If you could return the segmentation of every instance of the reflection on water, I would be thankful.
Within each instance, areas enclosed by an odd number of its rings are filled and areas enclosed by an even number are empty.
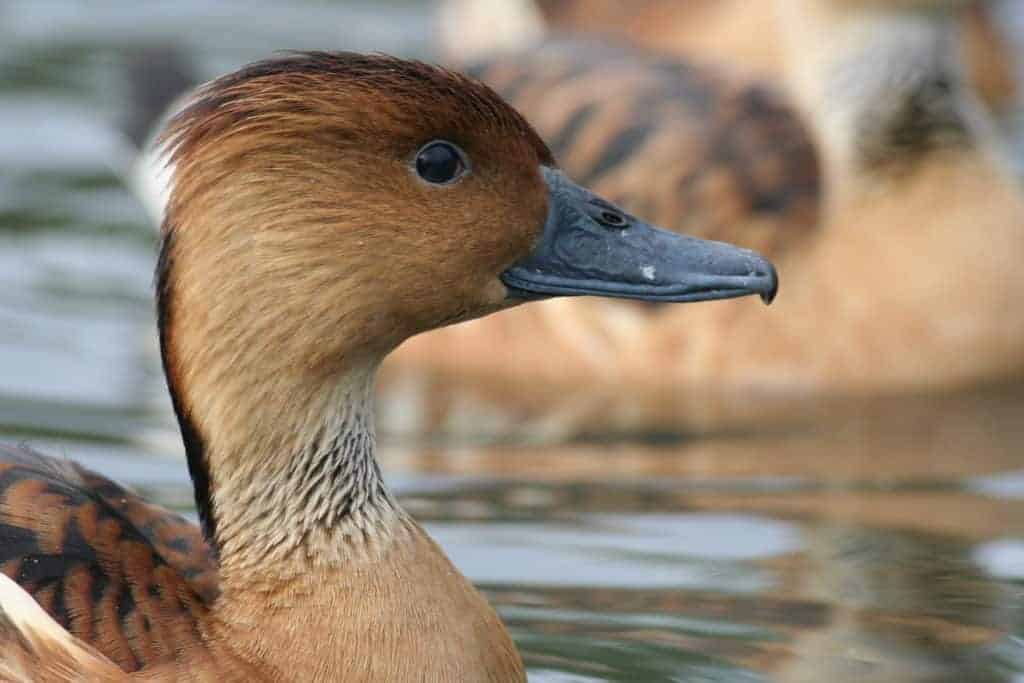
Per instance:
[[[385,463],[400,497],[501,610],[538,681],[908,681],[1024,681],[1024,387],[1012,386],[952,397],[775,404],[773,427],[680,442],[594,442],[560,446],[386,446]],[[0,3],[0,440],[27,440],[52,453],[64,453],[179,510],[191,509],[191,493],[154,355],[150,288],[154,233],[120,177],[132,150],[115,125],[122,112],[126,65],[134,45],[186,41],[205,76],[280,47],[353,47],[422,55],[427,49],[424,4],[411,2],[253,4],[188,2],[165,5],[27,1]]]
[[[441,453],[403,454],[433,471],[471,469],[482,474],[491,460],[502,461],[502,480],[475,479],[403,496],[489,593],[518,633],[529,661],[537,668],[552,667],[601,680],[759,680],[752,672],[780,681],[975,681],[1009,681],[1024,662],[1024,543],[1024,491],[1019,482],[992,490],[993,476],[972,476],[1024,465],[1017,439],[1000,439],[1020,428],[1018,418],[989,424],[993,437],[984,448],[962,451],[958,475],[933,470],[931,446],[915,447],[902,433],[887,437],[873,430],[836,429],[845,436],[795,439],[750,439],[742,476],[733,468],[740,444],[714,441],[673,447],[593,446],[538,453],[530,449],[472,450],[447,459]],[[858,473],[849,464],[832,473],[829,463],[864,449],[874,453]],[[445,530],[468,522],[488,528],[446,536]],[[479,566],[481,553],[492,554],[500,569]],[[952,450],[934,453],[952,469]],[[540,470],[540,457],[553,458],[552,467]],[[693,459],[701,459],[700,477],[694,477]],[[620,476],[629,469],[639,473],[627,482]]]

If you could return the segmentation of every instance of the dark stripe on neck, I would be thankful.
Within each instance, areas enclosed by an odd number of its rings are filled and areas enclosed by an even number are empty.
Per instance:
[[[216,558],[219,550],[216,541],[216,520],[213,512],[210,485],[210,475],[203,441],[184,405],[175,370],[170,360],[172,302],[174,291],[173,272],[174,226],[165,223],[156,272],[156,287],[157,317],[162,363],[174,410],[176,414],[186,453],[189,471],[193,482],[195,499],[202,530]]]

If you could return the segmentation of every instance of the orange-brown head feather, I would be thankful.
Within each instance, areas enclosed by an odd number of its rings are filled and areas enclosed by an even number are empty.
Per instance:
[[[183,266],[192,244],[227,260],[224,267],[207,275],[230,286],[230,265],[247,269],[234,274],[239,281],[269,278],[276,285],[288,285],[274,304],[300,312],[294,319],[308,322],[309,314],[349,308],[323,296],[340,285],[347,298],[357,298],[383,323],[352,330],[363,344],[395,343],[409,334],[436,325],[453,314],[473,313],[483,284],[491,297],[496,274],[526,253],[542,229],[548,197],[538,167],[554,163],[547,148],[526,121],[483,84],[456,73],[416,62],[346,53],[305,53],[255,64],[203,87],[191,105],[174,119],[165,137],[177,171],[165,231],[174,233],[174,262]],[[436,138],[453,142],[466,152],[473,171],[459,184],[442,188],[429,186],[413,174],[413,159],[419,147]],[[329,344],[305,360],[311,364],[330,361]],[[315,292],[299,290],[301,283],[318,284]],[[190,272],[194,280],[206,279],[200,273]]]

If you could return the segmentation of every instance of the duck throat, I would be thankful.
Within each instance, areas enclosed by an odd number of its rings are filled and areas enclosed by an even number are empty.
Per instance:
[[[387,543],[398,508],[385,486],[376,457],[372,407],[375,366],[349,372],[327,388],[256,409],[242,440],[222,436],[211,440],[211,450],[205,455],[210,468],[211,513],[215,519],[215,543],[219,552],[222,575],[254,576],[271,567],[284,568],[293,564],[304,567],[337,565],[352,560],[354,555],[373,553]]]
[[[965,82],[958,43],[957,2],[853,0],[785,0],[778,3],[780,27],[785,41],[788,85],[814,127],[833,181],[844,182],[848,176],[898,164],[911,164],[930,152],[972,144],[984,116]]]

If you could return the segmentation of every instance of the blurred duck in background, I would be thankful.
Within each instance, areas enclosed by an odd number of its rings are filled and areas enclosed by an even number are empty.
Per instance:
[[[557,300],[412,339],[392,357],[381,378],[385,428],[396,431],[559,437],[583,433],[710,429],[755,415],[763,419],[780,398],[947,390],[1018,377],[1024,369],[1024,278],[1019,277],[1024,241],[1024,200],[992,118],[967,78],[960,42],[966,22],[978,22],[978,8],[963,9],[963,3],[779,0],[755,4],[766,12],[756,32],[779,42],[780,86],[793,111],[768,79],[752,81],[720,67],[705,67],[592,42],[544,39],[524,50],[507,49],[470,66],[534,120],[571,176],[583,178],[630,209],[653,214],[660,223],[763,248],[774,257],[787,284],[771,317],[745,302],[680,310],[592,300]],[[543,33],[535,6],[513,2],[515,24],[535,38]],[[494,45],[511,35],[487,33]]]
[[[439,26],[444,49],[449,59],[466,62],[493,54],[496,48],[525,47],[548,33],[584,32],[612,39],[626,39],[632,43],[703,63],[726,63],[755,77],[783,80],[786,67],[785,45],[780,33],[773,30],[777,2],[749,2],[745,0],[537,0],[444,0]],[[971,85],[994,111],[1003,112],[1017,104],[1017,84],[1013,50],[999,24],[995,0],[893,0],[888,5],[947,5],[958,21],[956,38]]]

